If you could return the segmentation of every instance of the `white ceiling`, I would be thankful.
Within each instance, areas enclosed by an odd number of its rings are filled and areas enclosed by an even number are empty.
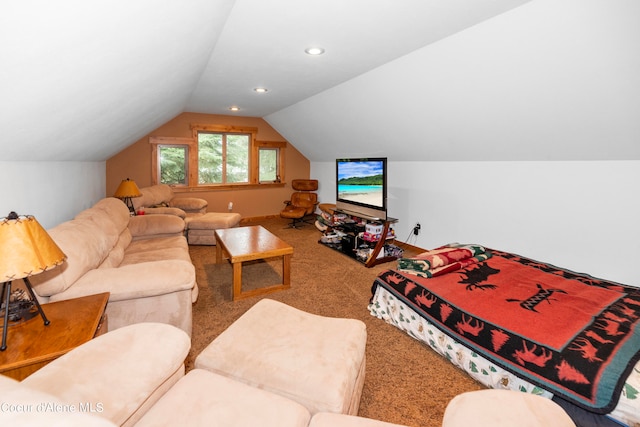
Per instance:
[[[640,159],[639,27],[635,21],[640,12],[637,0],[595,0],[586,4],[580,0],[91,0],[24,0],[0,5],[0,160],[103,161],[184,111],[262,117],[314,162],[351,154],[384,154],[396,160],[543,160]],[[318,44],[327,50],[323,56],[309,57],[303,49]],[[258,95],[252,88],[266,86],[270,92]],[[241,107],[237,114],[227,110],[232,104]]]
[[[524,3],[528,0],[317,0],[236,0],[235,5],[216,44],[208,64],[186,107],[187,111],[229,115],[228,107],[234,105],[241,108],[240,115],[262,117],[287,107],[427,45]],[[315,57],[307,55],[303,50],[314,45],[325,49],[325,54]],[[261,96],[252,90],[260,86],[268,88],[269,92]]]

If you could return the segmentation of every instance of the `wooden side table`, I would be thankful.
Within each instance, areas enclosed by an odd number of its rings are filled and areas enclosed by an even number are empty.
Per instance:
[[[83,297],[50,303],[42,304],[42,308],[50,322],[48,326],[44,325],[41,317],[37,316],[23,323],[8,327],[7,350],[0,352],[0,373],[18,380],[22,380],[48,363],[78,346],[107,331],[107,321],[105,311],[110,293],[102,293]]]

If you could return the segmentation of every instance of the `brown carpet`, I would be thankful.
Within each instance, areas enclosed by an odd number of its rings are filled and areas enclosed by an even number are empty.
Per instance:
[[[226,261],[219,265],[215,265],[215,246],[190,246],[190,253],[197,272],[197,279],[200,292],[198,302],[194,305],[192,349],[187,360],[187,370],[192,369],[195,358],[214,338],[261,298],[270,298],[318,315],[361,319],[367,325],[367,368],[359,415],[376,419],[413,426],[439,427],[448,401],[461,392],[484,388],[430,349],[392,326],[370,315],[367,309],[371,286],[378,273],[386,269],[395,267],[395,261],[370,268],[344,255],[317,243],[321,233],[313,226],[308,225],[301,229],[288,229],[285,220],[277,218],[257,222],[294,247],[291,269],[292,289],[235,302],[231,301],[231,265]],[[253,262],[243,267],[243,290],[281,282],[281,260],[270,261]]]

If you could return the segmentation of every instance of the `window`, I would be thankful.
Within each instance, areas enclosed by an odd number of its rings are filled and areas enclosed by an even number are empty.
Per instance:
[[[245,128],[211,125],[192,125],[193,138],[151,137],[152,151],[152,170],[154,183],[164,183],[175,187],[202,188],[223,188],[237,186],[259,185],[281,183],[283,179],[284,149],[287,143],[283,141],[256,141],[257,128]]]
[[[243,134],[202,132],[198,132],[198,185],[216,184],[249,183],[250,158],[249,154],[251,134]]]
[[[259,182],[280,182],[281,179],[278,173],[279,169],[279,148],[259,148]]]
[[[160,165],[160,177],[159,182],[171,185],[186,185],[188,173],[188,152],[189,147],[186,145],[160,145],[158,148],[158,153]]]

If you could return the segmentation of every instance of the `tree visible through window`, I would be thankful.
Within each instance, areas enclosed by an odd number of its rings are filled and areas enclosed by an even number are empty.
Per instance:
[[[186,185],[188,173],[188,146],[174,145],[164,145],[159,147],[160,167],[160,182],[169,185]]]
[[[259,182],[279,182],[280,178],[278,174],[278,160],[279,148],[259,148]]]
[[[249,183],[249,147],[250,135],[242,134],[212,133],[208,132],[198,132],[198,184]]]
[[[283,182],[285,141],[259,141],[255,139],[257,128],[210,125],[191,125],[193,132],[193,138],[175,137],[149,137],[152,147],[152,171],[155,183],[163,183],[178,187],[219,187],[279,183]]]

